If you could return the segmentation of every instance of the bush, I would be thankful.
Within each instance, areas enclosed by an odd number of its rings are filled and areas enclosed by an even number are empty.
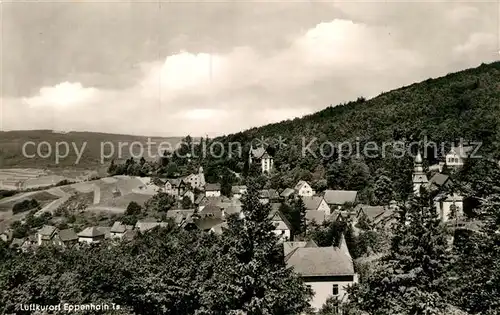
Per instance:
[[[34,199],[29,199],[31,200],[24,200],[15,204],[12,209],[12,212],[15,214],[31,210],[36,209],[40,209],[40,206],[38,202]]]

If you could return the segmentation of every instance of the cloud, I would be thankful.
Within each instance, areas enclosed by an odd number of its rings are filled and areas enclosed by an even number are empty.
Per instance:
[[[439,75],[498,59],[498,30],[490,8],[482,5],[433,4],[432,8],[419,4],[388,3],[384,5],[335,3],[328,4],[330,11],[318,9],[315,23],[310,17],[298,18],[288,10],[266,9],[267,20],[262,21],[270,28],[257,27],[256,33],[237,27],[213,30],[218,36],[208,32],[203,37],[196,23],[188,26],[196,29],[197,36],[193,38],[192,30],[187,28],[171,41],[175,49],[160,50],[151,36],[140,49],[145,49],[135,58],[125,56],[123,50],[133,52],[138,46],[134,40],[117,49],[102,42],[102,52],[90,54],[97,59],[102,58],[102,74],[94,67],[87,73],[76,73],[73,80],[63,76],[61,80],[48,84],[22,97],[3,97],[2,102],[2,129],[23,129],[46,128],[69,130],[85,130],[154,135],[215,135],[233,132],[314,112],[327,106],[355,99],[360,96],[372,97],[381,92]],[[197,12],[201,20],[205,16],[219,16],[212,5],[207,12]],[[280,16],[293,17],[305,27],[300,28],[289,20],[277,21]],[[230,39],[223,45],[206,45],[211,41],[224,37]],[[257,25],[244,9],[239,14]],[[425,13],[426,23],[422,25],[422,19],[413,12]],[[116,77],[120,84],[102,84]],[[105,14],[93,6],[92,14]],[[111,60],[112,72],[106,66],[105,60]],[[123,22],[127,30],[131,31],[130,21]],[[120,35],[125,31],[112,25]],[[208,29],[207,21],[199,21]],[[325,19],[327,11],[333,15]],[[235,10],[242,9],[235,4]],[[268,38],[267,45],[261,45]]]
[[[51,106],[55,108],[61,108],[79,105],[85,105],[94,101],[98,98],[98,90],[92,87],[84,88],[81,83],[76,83],[64,82],[51,87],[45,87],[41,88],[38,95],[29,98],[25,98],[24,102],[31,106]]]

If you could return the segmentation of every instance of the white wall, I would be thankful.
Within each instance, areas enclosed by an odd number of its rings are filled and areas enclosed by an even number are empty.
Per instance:
[[[451,207],[454,203],[457,208],[456,215],[460,216],[461,215],[463,214],[463,202],[461,201],[444,201],[442,202],[436,201],[435,204],[437,212],[440,218],[443,222],[445,222],[449,221],[449,217],[451,212]]]
[[[322,211],[324,211],[326,215],[330,215],[331,214],[331,210],[329,206],[328,205],[325,200],[322,200],[322,201],[319,206],[317,210]]]
[[[221,196],[221,192],[219,191],[206,191],[205,194],[206,197],[217,197]]]
[[[306,284],[310,286],[314,293],[314,295],[310,303],[311,307],[315,308],[317,310],[321,308],[324,304],[328,298],[332,296],[333,289],[333,285],[337,284],[339,288],[339,292],[338,299],[343,300],[347,300],[347,293],[346,288],[355,282],[344,282],[324,281],[319,282],[306,282]]]

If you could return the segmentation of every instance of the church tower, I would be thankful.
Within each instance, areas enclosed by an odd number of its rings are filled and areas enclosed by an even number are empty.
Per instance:
[[[206,181],[205,183],[204,170],[202,166],[199,167],[198,175],[199,183],[200,187],[205,187]]]
[[[413,190],[415,195],[418,196],[420,195],[420,191],[421,187],[427,185],[428,181],[427,177],[423,169],[422,162],[422,158],[420,152],[416,156],[414,164],[413,181]]]

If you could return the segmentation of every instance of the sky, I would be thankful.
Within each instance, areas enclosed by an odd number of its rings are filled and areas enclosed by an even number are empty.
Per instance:
[[[363,96],[369,98],[399,87],[500,59],[500,2],[406,1],[348,1],[170,1],[42,1],[2,0],[1,4],[1,59],[0,130],[47,129],[70,131],[90,131],[157,136],[213,136],[231,133],[304,115]]]

